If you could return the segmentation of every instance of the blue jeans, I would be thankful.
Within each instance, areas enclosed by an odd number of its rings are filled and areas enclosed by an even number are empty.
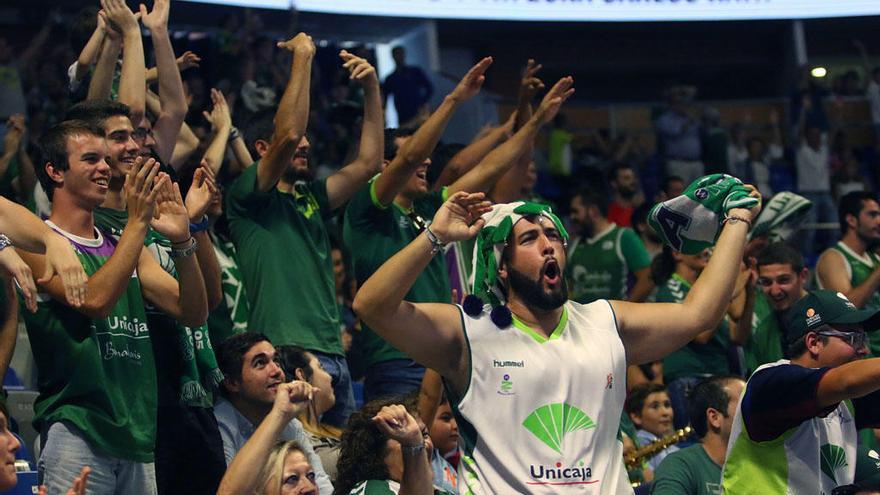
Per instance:
[[[64,494],[72,487],[73,480],[84,466],[91,466],[91,473],[88,478],[88,495],[116,495],[139,494],[155,495],[157,492],[154,463],[142,463],[110,457],[94,450],[75,427],[65,422],[54,422],[45,433],[46,440],[38,464],[38,470],[41,483],[47,486],[49,494]]]
[[[345,428],[348,417],[355,411],[355,400],[352,388],[352,380],[346,360],[343,356],[322,353],[315,351],[309,351],[318,358],[323,368],[331,375],[333,388],[335,396],[335,405],[321,416],[321,421],[330,425]]]
[[[426,369],[411,359],[396,359],[371,365],[364,380],[364,398],[365,402],[392,395],[405,395],[420,389],[421,382]]]

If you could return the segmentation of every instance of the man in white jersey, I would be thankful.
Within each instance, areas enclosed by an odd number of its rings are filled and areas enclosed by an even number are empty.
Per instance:
[[[354,302],[355,312],[384,338],[417,361],[438,371],[443,377],[459,423],[462,458],[459,468],[459,490],[463,493],[485,494],[502,493],[632,493],[622,459],[622,447],[617,435],[625,394],[625,366],[655,361],[685,345],[703,330],[716,326],[724,314],[737,275],[749,224],[761,207],[729,209],[712,259],[683,304],[650,304],[600,300],[584,306],[569,300],[564,278],[566,233],[558,219],[545,207],[527,202],[490,206],[481,194],[460,193],[451,196],[425,231],[376,271],[360,290]],[[465,303],[466,309],[448,304],[416,304],[403,301],[403,297],[443,244],[472,238],[479,233],[478,254],[489,262],[476,268],[475,279],[499,282],[489,298],[496,304],[502,297],[507,304],[486,312]]]
[[[835,487],[853,483],[856,463],[857,428],[880,427],[880,358],[864,359],[868,351],[865,331],[876,330],[880,325],[880,310],[860,310],[841,293],[818,289],[801,299],[793,307],[784,332],[790,360],[782,360],[759,367],[748,381],[736,415],[723,471],[723,489],[725,494],[831,494]]]

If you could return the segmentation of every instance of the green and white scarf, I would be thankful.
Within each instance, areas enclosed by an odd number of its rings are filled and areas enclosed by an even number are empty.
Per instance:
[[[749,191],[739,179],[725,174],[712,174],[698,179],[689,185],[682,195],[655,205],[648,216],[648,222],[661,238],[675,250],[685,254],[697,254],[714,245],[720,233],[723,220],[729,210],[735,208],[751,208],[758,205],[759,199],[749,196]]]

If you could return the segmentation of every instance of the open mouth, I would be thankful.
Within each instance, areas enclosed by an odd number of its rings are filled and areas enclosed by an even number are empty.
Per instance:
[[[426,180],[427,179],[427,175],[426,171],[420,171],[416,173],[416,177],[422,180]]]
[[[97,184],[102,187],[108,187],[109,185],[109,178],[107,177],[102,177],[95,179],[93,182]]]
[[[542,270],[543,274],[543,278],[545,282],[549,285],[554,286],[560,282],[561,278],[561,272],[558,264],[559,263],[552,259],[546,262]]]

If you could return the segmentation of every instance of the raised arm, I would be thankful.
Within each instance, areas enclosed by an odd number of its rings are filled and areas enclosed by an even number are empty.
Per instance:
[[[182,72],[190,68],[198,68],[201,59],[198,55],[191,51],[185,51],[181,56],[177,57],[176,62],[178,70]],[[159,77],[159,75],[157,67],[147,68],[145,78],[148,85],[156,82]]]
[[[286,42],[282,42],[277,45],[293,53],[293,61],[289,80],[275,116],[275,128],[269,148],[258,164],[256,190],[264,192],[274,188],[289,165],[290,160],[307,129],[310,99],[310,85],[312,60],[315,53],[315,47],[310,36],[300,33]]]
[[[403,459],[403,471],[398,495],[433,495],[433,471],[429,460],[430,456],[425,447],[425,440],[418,423],[413,416],[409,414],[403,405],[392,405],[383,407],[373,419],[377,429],[389,438],[398,442],[401,447],[401,455]]]
[[[312,399],[313,390],[307,382],[295,381],[288,383],[282,383],[278,385],[274,403],[272,408],[229,465],[220,484],[217,495],[236,495],[261,492],[263,487],[259,486],[261,469],[266,463],[273,447],[280,437],[286,426],[304,410]]]
[[[4,144],[3,153],[0,157],[0,177],[4,177],[12,161],[19,152],[24,134],[24,115],[17,114],[10,117],[6,124],[6,134],[4,137]]]
[[[360,288],[353,303],[353,309],[361,319],[392,345],[425,366],[437,370],[458,391],[463,391],[467,381],[468,358],[459,309],[451,304],[433,303],[413,303],[402,300],[434,256],[431,242],[424,231],[408,245],[384,263]],[[441,242],[446,243],[469,239],[477,235],[484,222],[479,216],[490,210],[490,206],[482,193],[471,194],[463,193],[452,194],[436,214],[430,228]]]
[[[628,364],[641,364],[657,360],[682,347],[703,332],[716,326],[723,316],[731,298],[744,251],[748,227],[743,221],[725,223],[708,265],[694,284],[682,304],[666,303],[635,303],[619,301],[610,301],[618,322],[618,330],[625,345]],[[751,209],[731,209],[729,215],[754,220],[761,207],[757,206]],[[758,193],[752,187],[752,194],[757,197]]]
[[[194,173],[192,182],[185,199],[185,204],[190,225],[190,232],[198,244],[196,255],[201,273],[204,279],[209,311],[213,309],[222,302],[224,296],[221,283],[221,270],[210,238],[208,234],[208,219],[206,215],[208,209],[213,201],[220,198],[212,171],[207,162],[203,159],[199,167]]]
[[[205,283],[196,257],[191,249],[195,241],[189,231],[189,217],[179,190],[178,184],[167,181],[161,189],[157,197],[157,209],[159,216],[151,220],[151,227],[171,241],[172,251],[171,255],[178,275],[177,280],[162,268],[145,247],[138,262],[138,276],[141,282],[143,296],[166,314],[173,317],[185,326],[194,327],[200,326],[207,320],[208,307]]]
[[[516,113],[510,115],[508,119],[504,124],[495,127],[474,139],[471,143],[454,155],[444,167],[432,188],[437,191],[453,182],[471,170],[479,163],[494,149],[512,135]]]
[[[131,111],[131,120],[136,126],[145,115],[145,69],[144,52],[138,19],[141,14],[135,15],[126,5],[124,0],[101,0],[102,8],[106,12],[108,21],[122,34],[124,50],[119,89],[119,101],[128,105]]]
[[[182,81],[169,36],[167,26],[170,7],[170,0],[154,0],[152,11],[148,12],[144,4],[140,4],[141,21],[150,31],[155,55],[158,78],[160,110],[153,127],[156,144],[156,151],[163,163],[173,165],[171,159],[180,129],[185,117],[187,110]]]
[[[339,55],[344,61],[343,65],[349,72],[350,78],[361,84],[364,91],[364,115],[357,159],[327,178],[327,193],[330,206],[333,210],[344,204],[364,183],[381,170],[384,147],[384,125],[379,84],[375,69],[364,59],[342,50]]]
[[[90,81],[87,96],[87,100],[106,100],[110,99],[112,86],[118,59],[122,45],[122,35],[118,32],[114,26],[107,21],[106,14],[103,10],[98,12],[99,18],[103,19],[106,26],[106,32],[94,72]]]
[[[419,128],[400,149],[395,157],[375,183],[375,192],[380,204],[389,205],[405,185],[410,177],[431,153],[439,140],[456,109],[463,103],[478,93],[485,79],[485,73],[492,61],[491,57],[486,57],[471,68],[460,81],[454,90],[447,96],[436,110]]]
[[[77,59],[76,71],[74,76],[76,81],[81,81],[88,73],[91,65],[95,63],[102,50],[102,48],[106,34],[106,23],[101,11],[97,16],[96,28],[81,51]]]
[[[570,77],[562,77],[551,89],[544,98],[540,106],[525,125],[521,128],[506,142],[487,155],[479,165],[449,186],[449,192],[466,191],[471,192],[486,191],[506,172],[514,165],[531,144],[541,127],[553,119],[566,99],[574,93],[572,86],[574,80]]]
[[[214,175],[218,174],[222,165],[229,137],[232,127],[232,121],[228,106],[222,92],[212,87],[211,92],[211,98],[213,105],[211,112],[203,112],[203,116],[211,125],[213,136],[203,156],[202,161],[206,161]]]
[[[125,188],[128,205],[129,219],[112,255],[98,270],[87,279],[87,288],[82,305],[75,309],[92,319],[102,319],[107,317],[124,292],[130,279],[136,268],[150,220],[152,218],[158,191],[170,178],[165,174],[158,172],[158,165],[152,158],[141,164],[139,158],[126,178]],[[56,275],[49,279],[36,281],[42,290],[58,301],[65,301],[65,289],[60,276]],[[47,256],[22,252],[22,257],[35,273],[41,273],[46,268]],[[156,177],[156,186],[152,187]]]

